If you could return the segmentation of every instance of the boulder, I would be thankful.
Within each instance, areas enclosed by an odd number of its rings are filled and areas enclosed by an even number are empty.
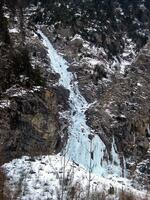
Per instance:
[[[95,67],[93,73],[93,79],[95,84],[99,83],[98,82],[98,80],[102,80],[102,78],[107,78],[107,72],[105,70],[105,66],[102,64],[99,64],[95,65]]]
[[[71,45],[77,48],[82,48],[83,44],[83,40],[81,36],[77,34],[71,39],[70,44]]]

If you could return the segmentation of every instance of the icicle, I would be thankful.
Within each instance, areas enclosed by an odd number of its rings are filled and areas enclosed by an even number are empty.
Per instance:
[[[122,176],[122,171],[121,164],[119,156],[117,152],[117,150],[114,137],[113,136],[113,140],[111,149],[112,163],[112,172],[116,174],[117,175]]]

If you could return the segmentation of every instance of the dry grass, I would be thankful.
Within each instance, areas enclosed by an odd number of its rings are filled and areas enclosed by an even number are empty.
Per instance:
[[[107,195],[103,192],[99,192],[91,194],[90,200],[106,200],[107,199]]]
[[[135,195],[134,197],[133,193],[128,193],[122,190],[119,194],[119,200],[136,200]]]
[[[142,197],[135,196],[135,194],[130,192],[127,192],[122,190],[119,194],[119,200],[149,200],[149,197],[146,195]]]

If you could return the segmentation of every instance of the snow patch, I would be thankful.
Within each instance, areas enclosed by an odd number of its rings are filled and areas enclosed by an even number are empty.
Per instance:
[[[9,108],[10,106],[10,100],[0,100],[0,108]]]
[[[19,33],[19,31],[15,28],[11,28],[13,29],[9,29],[9,33]]]

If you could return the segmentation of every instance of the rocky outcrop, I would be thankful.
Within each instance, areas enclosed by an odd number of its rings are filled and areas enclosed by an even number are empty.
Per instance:
[[[137,1],[136,5],[131,1],[118,1],[120,0],[112,1],[109,0],[101,1],[94,0],[90,1],[79,1],[67,0],[63,3],[59,0],[55,1],[55,3],[41,0],[41,5],[37,8],[37,12],[31,15],[31,21],[50,25],[53,25],[53,29],[55,36],[59,34],[58,41],[62,35],[67,41],[69,37],[77,34],[81,35],[83,39],[87,40],[99,46],[102,46],[107,52],[108,58],[111,58],[123,52],[125,46],[124,35],[125,34],[129,35],[135,42],[139,50],[145,43],[147,39],[149,26],[150,22],[148,16],[150,15],[149,6],[149,0],[142,1],[144,2]],[[41,11],[41,7],[45,8]]]
[[[83,40],[80,35],[75,35],[71,40],[69,43],[71,44],[69,45],[73,45],[72,46],[80,49],[83,45]]]
[[[4,17],[7,22],[7,31],[9,35],[10,43],[6,45],[6,41],[0,41],[0,65],[0,76],[1,80],[0,87],[0,144],[1,142],[0,151],[0,165],[22,155],[29,155],[29,156],[49,154],[55,153],[61,150],[62,146],[65,145],[67,135],[66,130],[67,122],[60,118],[59,112],[62,112],[68,109],[68,92],[61,86],[53,87],[60,77],[53,73],[50,68],[50,61],[47,56],[47,51],[39,39],[41,39],[37,33],[37,29],[33,24],[28,21],[30,14],[28,10],[24,11],[24,18],[22,24],[25,34],[24,42],[21,33],[19,9],[18,4],[11,8],[11,5],[7,5],[3,10]],[[13,10],[15,17],[12,17]]]
[[[103,79],[101,78],[107,78],[107,74],[105,70],[105,66],[103,64],[99,65],[97,64],[94,69],[93,71],[92,78],[94,83],[97,84],[98,84],[98,81],[101,80]]]
[[[56,91],[53,89],[47,89],[40,91],[27,91],[23,95],[15,94],[9,95],[7,101],[9,101],[9,106],[4,105],[0,107],[0,141],[1,145],[0,150],[0,159],[1,157],[0,164],[4,163],[14,158],[19,157],[23,155],[32,155],[30,156],[45,154],[50,154],[58,151],[61,149],[62,143],[61,145],[60,126],[58,112],[59,108],[58,107],[58,100]],[[7,95],[4,97],[7,98]]]
[[[147,171],[147,167],[149,164],[149,160],[150,156],[149,152],[150,142],[149,130],[150,118],[150,109],[149,111],[150,103],[150,78],[149,64],[150,58],[149,56],[150,42],[148,41],[145,47],[140,51],[139,55],[131,66],[126,72],[125,76],[120,78],[116,75],[111,83],[101,95],[97,95],[97,103],[91,107],[87,113],[89,123],[97,132],[103,140],[108,148],[111,148],[110,143],[112,142],[111,138],[115,136],[115,140],[117,147],[119,153],[120,151],[120,157],[125,156],[127,164],[126,166],[133,175],[137,174],[138,168],[142,170],[143,175],[140,179],[141,184],[143,184],[142,178],[147,181],[147,186],[150,182],[149,175],[149,171]]]

